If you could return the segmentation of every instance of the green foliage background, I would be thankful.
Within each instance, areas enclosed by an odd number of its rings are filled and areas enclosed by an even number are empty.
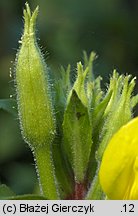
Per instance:
[[[130,73],[137,77],[138,71],[138,0],[27,0],[33,10],[38,4],[40,7],[40,11],[38,19],[38,38],[42,38],[39,42],[49,65],[57,76],[57,78],[61,65],[65,66],[69,63],[73,64],[72,69],[73,77],[75,77],[76,61],[82,60],[82,51],[85,50],[89,53],[92,49],[97,53],[98,59],[95,64],[94,67],[95,74],[103,76],[105,81],[109,80],[108,76],[115,67],[121,73]],[[37,192],[37,182],[32,155],[27,145],[22,140],[19,129],[17,117],[11,115],[0,109],[0,183],[5,183],[12,188],[13,191],[18,194]],[[14,0],[1,0],[0,3],[0,98],[9,98],[9,94],[15,94],[13,87],[13,78],[9,77],[10,67],[13,73],[14,71],[14,61],[16,53],[19,47],[18,41],[19,41],[23,27],[22,10],[26,1]]]

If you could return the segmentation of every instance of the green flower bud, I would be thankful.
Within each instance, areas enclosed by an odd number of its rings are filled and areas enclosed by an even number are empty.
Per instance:
[[[101,140],[97,153],[97,159],[101,161],[104,151],[114,133],[122,126],[128,122],[132,117],[132,112],[131,103],[132,93],[134,89],[135,85],[135,78],[131,79],[131,75],[123,76],[119,76],[119,74],[115,71],[114,70],[113,76],[110,81],[109,91],[110,90],[112,90],[112,95],[110,100],[105,111],[104,116],[105,124],[104,122],[103,128],[101,134]]]
[[[38,12],[38,6],[35,10],[31,15],[30,8],[26,2],[26,8],[24,11],[24,22],[25,20],[24,28],[24,32],[20,42],[21,46],[17,56],[16,65],[16,82],[18,105],[19,115],[22,132],[24,138],[26,142],[34,148],[37,146],[44,145],[47,143],[51,143],[55,133],[55,124],[52,109],[51,99],[49,86],[48,79],[48,70],[40,50],[37,44],[35,33],[35,25]]]
[[[70,92],[67,101],[68,99],[68,104],[70,99],[70,98],[72,94],[72,91],[75,90],[78,96],[78,97],[81,101],[83,105],[87,107],[88,105],[88,100],[85,89],[85,85],[86,77],[88,73],[88,68],[89,70],[88,66],[84,71],[82,63],[80,62],[78,63],[77,64],[77,78],[73,86],[71,91]]]

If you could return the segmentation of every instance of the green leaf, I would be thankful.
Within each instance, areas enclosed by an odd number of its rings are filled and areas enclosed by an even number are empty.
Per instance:
[[[4,184],[1,184],[0,187],[0,199],[4,199],[10,196],[15,196],[15,194],[9,187]]]
[[[92,114],[92,119],[93,127],[96,131],[97,126],[98,128],[100,124],[103,119],[104,112],[110,100],[112,93],[112,91],[109,91],[105,97],[101,102],[101,103],[98,104],[94,110]]]
[[[15,116],[17,115],[17,111],[16,106],[17,108],[16,100],[12,99],[0,99],[0,109],[2,109],[10,113]]]
[[[93,63],[96,58],[96,54],[93,52],[91,52],[89,56],[87,55],[86,51],[83,51],[84,65],[86,69],[88,66],[89,70],[88,75],[88,80],[90,81],[94,80],[93,65]]]
[[[92,108],[94,108],[95,110],[95,108],[100,102],[102,100],[103,94],[101,87],[101,85],[102,77],[98,76],[93,82],[93,86],[92,97]]]
[[[92,130],[89,118],[88,111],[87,107],[83,105],[77,94],[75,90],[73,90],[69,100],[68,103],[67,107],[65,111],[63,125],[63,138],[64,142],[63,143],[65,151],[71,164],[74,171],[75,176],[75,180],[78,182],[82,182],[83,181],[85,176],[90,154],[92,143]]]
[[[103,92],[101,88],[101,82],[102,78],[100,76],[98,77],[93,81],[91,82],[87,82],[86,89],[88,101],[89,112],[92,113],[93,113],[93,112],[101,102],[103,98]]]
[[[54,93],[55,91],[54,98],[54,107],[57,123],[56,121],[58,129],[61,130],[61,126],[63,121],[63,116],[65,108],[67,97],[68,93],[71,89],[70,75],[71,67],[69,64],[66,69],[62,66],[61,65],[60,72],[60,79],[59,77],[55,77],[56,82],[54,84]]]
[[[61,71],[60,69],[61,75],[61,80],[60,81],[65,92],[66,94],[68,90],[69,91],[71,89],[70,76],[71,69],[71,65],[69,64],[65,70],[63,66],[61,66]]]
[[[133,96],[131,100],[131,108],[134,108],[138,103],[138,94],[134,96]]]
[[[8,200],[47,200],[47,198],[43,196],[39,195],[35,194],[37,195],[33,194],[26,194],[24,195],[10,196],[9,195]]]
[[[78,64],[77,62],[77,78],[74,84],[73,88],[76,92],[78,96],[82,103],[86,106],[88,105],[88,100],[85,89],[85,83],[89,68],[88,67],[84,70],[83,66],[80,61]]]
[[[105,121],[104,116],[104,112],[110,100],[112,93],[112,91],[109,91],[103,99],[95,108],[91,114],[92,129],[93,133],[92,134],[93,146],[92,146],[90,158],[88,170],[88,178],[90,182],[91,182],[95,174],[97,166],[98,166],[95,156],[95,153],[97,149],[97,147],[99,143],[100,133]]]
[[[63,138],[59,137],[59,140],[58,137],[54,140],[53,147],[53,158],[55,170],[56,176],[58,183],[60,195],[61,199],[65,199],[71,195],[73,191],[73,182],[74,182],[72,170],[69,164],[64,156],[64,153],[62,148],[61,141],[61,139]]]

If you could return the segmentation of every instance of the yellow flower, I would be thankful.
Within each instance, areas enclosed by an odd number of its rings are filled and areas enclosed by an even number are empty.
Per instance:
[[[105,151],[103,156],[99,173],[100,184],[101,184],[103,190],[106,194],[109,199],[120,200],[125,199],[123,200],[127,200],[131,199],[134,200],[138,200],[138,117],[132,120],[128,123],[122,127],[120,129],[112,138],[107,147]]]

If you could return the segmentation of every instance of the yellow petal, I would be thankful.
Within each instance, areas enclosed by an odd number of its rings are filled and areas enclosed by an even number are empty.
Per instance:
[[[131,189],[130,194],[128,198],[131,199],[136,200],[134,199],[138,199],[138,158],[137,156],[134,164],[134,181]]]
[[[103,156],[101,165],[99,173],[100,182],[104,192],[105,192],[109,199],[138,199],[138,117],[137,117],[124,126],[120,128],[120,130],[113,136],[106,149]]]

